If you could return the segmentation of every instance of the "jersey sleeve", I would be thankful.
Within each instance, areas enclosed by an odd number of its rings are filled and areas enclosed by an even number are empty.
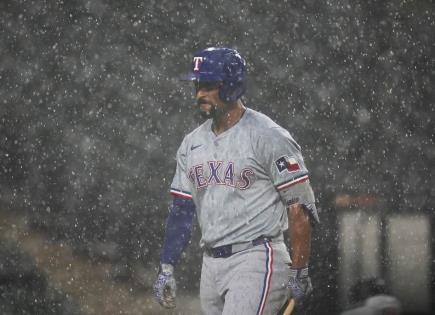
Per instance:
[[[186,199],[192,199],[191,188],[189,182],[187,171],[187,165],[186,161],[187,157],[187,149],[186,138],[185,138],[179,148],[177,152],[176,158],[177,162],[176,171],[171,185],[170,192],[174,197]]]
[[[257,151],[259,155],[259,159],[263,164],[265,170],[286,206],[289,206],[295,203],[299,203],[307,209],[314,222],[319,222],[315,201],[314,194],[309,181],[309,173],[307,169],[301,152],[301,148],[286,130],[282,128],[277,127],[269,129],[258,138],[258,144]]]

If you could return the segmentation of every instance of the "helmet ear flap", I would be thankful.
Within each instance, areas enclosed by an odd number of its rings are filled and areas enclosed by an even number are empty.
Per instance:
[[[238,80],[240,81],[232,82],[224,82],[219,89],[219,96],[223,101],[230,102],[234,102],[236,101],[245,93],[246,89],[246,84],[244,80]]]
[[[219,97],[223,100],[229,102],[233,102],[240,98],[244,94],[246,90],[245,69],[245,63],[242,58],[235,54],[229,54],[230,60],[226,61],[224,69],[226,78],[220,88],[219,93]]]

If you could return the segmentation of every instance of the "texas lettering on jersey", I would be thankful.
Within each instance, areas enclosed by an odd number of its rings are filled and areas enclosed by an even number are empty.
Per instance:
[[[235,167],[233,162],[215,161],[208,161],[207,164],[198,164],[193,166],[189,169],[188,176],[189,180],[193,183],[198,191],[212,185],[224,185],[237,188],[241,190],[248,189],[252,184],[255,178],[255,174],[253,170],[249,168],[245,168],[237,175],[235,171]]]

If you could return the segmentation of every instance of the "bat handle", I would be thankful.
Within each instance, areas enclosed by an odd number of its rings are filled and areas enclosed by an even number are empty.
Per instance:
[[[295,301],[292,297],[289,302],[285,310],[284,311],[283,315],[291,315],[294,309],[295,305]]]

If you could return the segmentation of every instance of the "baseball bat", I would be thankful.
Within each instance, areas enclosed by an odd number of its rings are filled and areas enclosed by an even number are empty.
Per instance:
[[[277,315],[291,315],[294,309],[295,304],[295,300],[292,298],[291,298],[286,301],[286,302],[282,307],[278,313]]]

